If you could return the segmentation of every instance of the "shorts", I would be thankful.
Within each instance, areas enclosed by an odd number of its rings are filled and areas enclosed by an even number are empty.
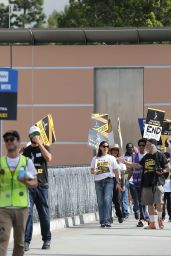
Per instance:
[[[143,205],[147,205],[160,204],[158,203],[163,204],[164,202],[164,190],[163,186],[159,185],[161,186],[156,186],[152,188],[153,187],[144,187],[142,188],[141,203]]]

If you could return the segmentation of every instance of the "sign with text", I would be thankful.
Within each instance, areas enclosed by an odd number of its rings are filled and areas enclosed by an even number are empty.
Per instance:
[[[56,141],[56,136],[54,126],[53,119],[51,114],[48,114],[48,115],[36,123],[36,127],[37,125],[40,129],[41,135],[40,134],[41,138],[43,144],[49,146]]]
[[[18,82],[18,70],[7,68],[0,68],[0,120],[16,120],[17,118],[17,100]]]
[[[89,128],[88,141],[88,143],[89,145],[97,150],[99,145],[102,141],[108,141],[108,127],[109,129],[108,122],[108,114],[102,114],[96,113],[91,115],[92,126],[90,130]]]
[[[165,111],[154,109],[148,108],[147,116],[146,121],[146,123],[144,129],[144,133],[143,137],[149,139],[154,139],[158,141],[159,141],[161,136],[163,123],[165,114]]]

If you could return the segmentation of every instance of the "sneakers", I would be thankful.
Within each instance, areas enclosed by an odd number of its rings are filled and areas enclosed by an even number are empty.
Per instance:
[[[134,212],[135,219],[138,220],[139,220],[140,216],[139,212],[137,211],[138,212]]]
[[[160,229],[164,229],[164,223],[162,219],[158,219],[158,224]]]
[[[142,221],[140,220],[137,225],[137,227],[144,227],[144,225]]]
[[[27,242],[25,242],[24,245],[24,251],[29,251],[29,245],[31,245]]]
[[[105,225],[108,229],[109,228],[111,227],[111,224],[109,223]]]
[[[105,224],[101,224],[101,228],[105,228]]]
[[[124,219],[121,217],[122,218],[118,218],[118,222],[121,223],[123,223]]]
[[[50,241],[44,241],[42,248],[43,249],[50,249]]]
[[[150,224],[144,228],[146,229],[156,229],[156,225],[155,222],[150,222],[152,223],[148,223]]]

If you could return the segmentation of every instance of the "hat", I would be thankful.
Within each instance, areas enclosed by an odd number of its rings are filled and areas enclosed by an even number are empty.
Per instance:
[[[120,149],[119,145],[118,144],[114,144],[110,146],[110,149],[114,149],[115,148]]]
[[[148,139],[147,141],[156,146],[157,146],[157,141],[154,139]]]
[[[4,140],[7,136],[12,136],[16,138],[17,138],[18,141],[20,141],[20,136],[18,132],[19,131],[14,130],[10,130],[6,132],[5,132],[3,136]]]
[[[40,128],[38,126],[34,125],[35,126],[30,127],[29,132],[29,136],[32,137],[33,137],[37,135],[39,136],[40,134]]]
[[[128,148],[134,148],[134,145],[132,143],[128,143],[126,146],[126,150]]]

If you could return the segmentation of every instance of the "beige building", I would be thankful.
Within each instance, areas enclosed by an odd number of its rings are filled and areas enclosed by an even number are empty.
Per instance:
[[[88,132],[91,124],[90,119],[91,113],[95,112],[108,112],[112,117],[116,134],[116,117],[120,116],[124,142],[136,142],[140,135],[137,120],[138,117],[145,116],[148,107],[166,110],[166,118],[171,118],[171,46],[166,44],[162,45],[153,44],[149,45],[81,45],[63,46],[59,45],[25,46],[0,46],[0,67],[12,67],[19,70],[18,116],[17,121],[3,121],[2,128],[2,133],[8,129],[17,129],[21,134],[23,145],[28,141],[28,130],[30,126],[49,113],[53,115],[56,132],[57,142],[52,146],[53,158],[53,165],[70,165],[89,164],[92,156],[92,151],[87,144]]]

